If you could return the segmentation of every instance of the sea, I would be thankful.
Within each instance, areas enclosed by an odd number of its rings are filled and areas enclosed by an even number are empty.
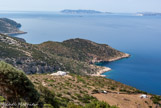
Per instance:
[[[61,42],[68,39],[75,38],[81,38],[91,40],[98,43],[107,44],[114,48],[127,53],[131,55],[131,57],[112,62],[104,63],[100,64],[103,66],[111,67],[112,71],[107,72],[103,74],[107,76],[106,77],[134,87],[141,90],[154,94],[161,95],[161,16],[138,16],[135,14],[128,13],[102,14],[83,14],[79,15],[73,14],[64,14],[57,12],[9,12],[0,12],[0,17],[5,17],[10,18],[22,24],[21,30],[29,33],[26,34],[18,35],[16,37],[24,38],[28,43],[37,44],[47,41],[56,41]]]

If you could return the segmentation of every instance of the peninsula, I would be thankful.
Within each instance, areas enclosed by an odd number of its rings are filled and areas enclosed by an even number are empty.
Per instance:
[[[117,60],[124,58],[131,56],[130,55],[117,50],[113,48],[106,44],[100,44],[89,40],[77,38],[73,39],[66,40],[62,42],[56,42],[50,41],[39,44],[31,44],[27,43],[21,39],[2,34],[0,34],[0,107],[2,107],[6,104],[16,105],[16,103],[32,103],[32,105],[38,105],[35,107],[60,108],[101,108],[99,107],[108,108],[138,108],[156,108],[161,106],[161,96],[153,95],[113,80],[106,78],[100,77],[102,73],[112,69],[95,65],[95,63],[102,62],[109,62]],[[21,24],[13,24],[15,28],[19,28]],[[63,74],[54,75],[54,72],[65,73]],[[3,23],[0,27],[9,26]],[[13,107],[21,107],[21,106],[15,106]],[[28,106],[22,106],[23,108]]]
[[[0,33],[8,35],[24,34],[27,33],[20,30],[19,29],[21,26],[22,25],[18,23],[13,20],[6,18],[0,18]]]
[[[98,44],[94,42],[88,40],[76,38],[77,39],[72,39],[61,42],[54,42],[50,41],[35,45],[24,42],[14,37],[11,37],[6,35],[0,34],[0,59],[5,61],[20,69],[21,69],[28,74],[43,73],[48,73],[60,70],[67,71],[71,73],[76,73],[81,75],[90,74],[96,74],[105,72],[111,69],[104,69],[104,67],[96,66],[95,64],[96,62],[100,62],[116,60],[123,58],[129,57],[130,55],[119,51],[105,44]]]

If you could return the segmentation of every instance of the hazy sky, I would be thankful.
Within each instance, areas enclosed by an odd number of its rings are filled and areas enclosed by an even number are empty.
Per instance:
[[[161,12],[161,0],[0,0],[0,12],[1,10],[22,11],[58,11],[64,9],[91,9],[103,11],[112,12]]]

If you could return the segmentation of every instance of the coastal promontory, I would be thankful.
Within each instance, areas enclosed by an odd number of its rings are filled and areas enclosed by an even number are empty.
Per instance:
[[[24,32],[20,30],[19,30],[21,26],[21,24],[16,22],[16,21],[6,18],[0,18],[0,33],[10,35],[19,34],[23,34],[27,32]]]
[[[22,41],[14,37],[11,37],[6,35],[0,34],[0,59],[9,63],[18,68],[23,70],[24,72],[28,74],[43,73],[49,73],[61,70],[62,71],[66,71],[72,73],[81,74],[96,74],[101,71],[102,74],[102,70],[108,70],[94,64],[95,62],[110,61],[119,59],[127,57],[129,57],[129,55],[112,48],[108,45],[104,44],[99,44],[88,40],[76,38],[77,39],[71,39],[61,42],[55,42],[51,41],[45,42],[41,44],[30,44]]]
[[[89,40],[77,38],[73,39],[69,39],[62,42],[49,41],[39,44],[31,44],[24,41],[16,37],[6,35],[4,33],[0,35],[0,107],[10,104],[10,105],[15,104],[17,105],[13,106],[17,108],[22,107],[24,108],[29,107],[28,103],[32,105],[36,108],[38,107],[43,108],[127,108],[160,108],[161,104],[161,96],[153,95],[137,89],[135,88],[107,78],[102,77],[101,73],[111,70],[111,69],[107,67],[103,67],[96,65],[96,63],[105,62],[110,62],[131,56],[128,54],[117,50],[106,44],[102,44],[94,42]],[[8,20],[10,24],[3,23],[1,27],[5,26],[6,28],[12,25],[13,27],[18,29],[21,25],[13,21]]]

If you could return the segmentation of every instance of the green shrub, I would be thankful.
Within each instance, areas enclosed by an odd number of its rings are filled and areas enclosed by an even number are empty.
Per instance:
[[[5,98],[1,96],[0,97],[0,102],[4,102],[5,100]]]
[[[160,101],[161,103],[161,96],[155,96],[157,95],[151,97],[151,98],[154,104],[157,104],[161,106]]]
[[[56,95],[59,97],[62,97],[62,94],[60,93]]]
[[[22,99],[29,103],[36,103],[39,99],[39,94],[32,83],[28,78],[23,71],[19,70],[18,70],[12,66],[4,62],[0,61],[0,91],[1,91],[3,95],[9,103],[13,103],[15,102],[17,103],[21,101],[21,99]]]
[[[55,80],[45,80],[48,82],[55,82]]]
[[[85,108],[119,108],[115,106],[111,106],[105,102],[99,101],[94,101],[90,103],[85,106]]]
[[[95,89],[91,92],[94,94],[100,93],[99,90]]]
[[[59,105],[56,98],[55,99],[55,95],[54,92],[51,91],[47,88],[41,85],[39,86],[38,87],[40,94],[41,98],[42,99],[38,101],[41,103],[46,104],[51,104],[51,105],[55,107],[53,108],[59,108]]]
[[[67,108],[83,108],[83,107],[79,105],[75,105],[74,103],[68,103]]]
[[[77,99],[84,103],[90,103],[91,100],[96,100],[96,98],[92,96],[90,96],[87,94]]]
[[[44,104],[44,108],[55,108],[50,104]]]
[[[79,82],[86,83],[84,79],[80,76],[77,76],[77,81]]]

